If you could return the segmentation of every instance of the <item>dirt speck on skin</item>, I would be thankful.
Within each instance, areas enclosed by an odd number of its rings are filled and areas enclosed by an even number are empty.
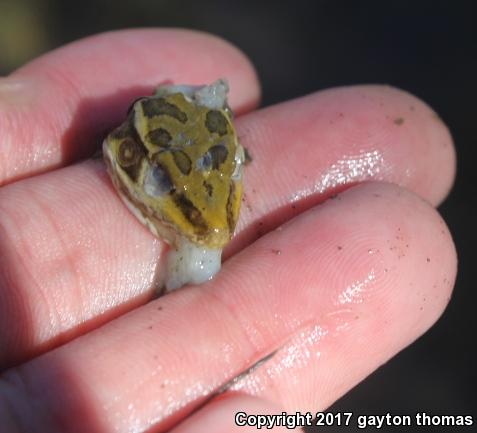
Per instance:
[[[404,122],[404,118],[400,117],[394,119],[394,124],[399,125],[397,126],[401,126]]]
[[[428,263],[431,261],[429,257],[427,257],[426,260]]]
[[[343,246],[339,245],[337,247],[338,250],[342,250],[343,248]]]

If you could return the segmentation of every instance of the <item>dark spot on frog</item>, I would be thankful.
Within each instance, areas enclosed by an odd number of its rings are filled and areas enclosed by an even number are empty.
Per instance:
[[[151,118],[156,116],[163,115],[169,116],[176,119],[182,123],[186,123],[188,119],[186,113],[182,111],[175,105],[166,101],[164,98],[146,98],[141,103],[145,116]]]
[[[208,230],[207,224],[200,211],[183,193],[179,193],[175,192],[173,195],[173,199],[176,205],[181,211],[184,216],[194,227],[195,231],[197,235],[203,235],[207,234]]]
[[[394,124],[399,125],[397,126],[401,126],[404,122],[404,118],[400,117],[394,119]]]
[[[227,201],[226,210],[228,229],[229,227],[229,233],[232,235],[235,229],[235,224],[236,222],[233,213],[233,204],[235,200],[235,184],[234,182],[230,182],[229,191],[229,195]]]
[[[169,147],[172,140],[172,136],[171,135],[166,129],[162,128],[158,128],[153,130],[152,130],[147,133],[146,138],[149,141],[153,144],[162,147]]]
[[[211,162],[212,168],[218,170],[221,164],[225,162],[227,158],[228,154],[228,151],[224,144],[219,144],[211,147],[208,151],[211,157]]]
[[[186,175],[190,174],[191,170],[192,163],[190,158],[189,157],[185,152],[178,150],[174,150],[172,153],[173,158],[176,165],[181,172],[182,174]]]
[[[205,188],[207,193],[209,197],[212,197],[213,191],[213,185],[209,183],[204,180],[203,183],[204,188]]]
[[[206,115],[205,125],[210,133],[217,133],[221,136],[227,134],[227,121],[225,117],[221,111],[217,110],[209,110]]]

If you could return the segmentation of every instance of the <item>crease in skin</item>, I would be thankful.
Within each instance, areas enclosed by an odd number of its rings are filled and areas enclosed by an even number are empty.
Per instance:
[[[161,414],[155,418],[148,421],[148,425],[152,426],[159,423],[165,419],[188,405],[202,396],[206,398],[186,416],[190,416],[202,408],[217,396],[229,390],[235,389],[236,384],[249,377],[264,364],[271,360],[280,349],[277,349],[266,355],[249,367],[218,388],[211,385],[206,386],[200,382],[198,382],[186,388],[181,399],[177,400],[171,396],[167,397],[168,405],[159,405],[153,412]]]
[[[264,371],[265,375],[261,375],[259,369],[258,374],[254,374],[258,368],[254,368],[250,373],[239,378],[229,389],[234,391],[245,390],[253,395],[257,395],[264,392],[269,384],[268,382],[276,382],[282,375],[286,374],[293,369],[301,369],[306,368],[311,362],[315,362],[320,358],[322,354],[316,347],[329,333],[328,328],[315,324],[310,327],[303,329],[296,334],[284,345],[273,353],[273,360],[270,355],[265,361],[272,360],[266,364]]]
[[[371,269],[368,273],[363,279],[355,281],[350,284],[342,291],[338,295],[335,305],[343,305],[352,303],[354,304],[363,303],[363,296],[368,290],[370,286],[375,282],[376,278],[376,273],[374,269]]]
[[[326,328],[317,324],[302,330],[295,335],[286,346],[281,349],[279,359],[277,356],[277,362],[272,365],[267,369],[267,373],[270,378],[280,375],[285,371],[291,368],[303,368],[307,367],[312,359],[316,360],[321,357],[321,352],[315,350],[314,346],[324,338],[330,331]]]
[[[158,414],[146,420],[138,416],[134,427],[131,431],[131,426],[127,423],[128,431],[135,433],[140,433],[162,422],[166,419],[187,406],[196,400],[205,397],[205,401],[193,410],[192,414],[202,407],[207,403],[216,395],[215,388],[213,385],[207,385],[199,381],[185,388],[182,394],[178,398],[172,390],[168,396],[157,401],[151,409],[151,413]],[[164,389],[174,389],[174,382],[178,387],[183,383],[180,379],[174,381],[168,380],[164,382]],[[139,408],[138,413],[144,409]],[[129,416],[133,419],[133,414]]]
[[[321,194],[338,186],[373,179],[379,180],[383,172],[387,171],[386,163],[383,155],[380,150],[366,151],[363,150],[355,154],[343,157],[324,171],[317,182],[310,188],[295,193],[291,198],[292,201],[297,201],[307,197],[312,194],[317,193]]]

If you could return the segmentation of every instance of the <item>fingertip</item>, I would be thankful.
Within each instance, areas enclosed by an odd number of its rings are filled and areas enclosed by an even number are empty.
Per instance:
[[[353,92],[356,103],[360,105],[360,111],[365,120],[365,124],[372,124],[374,119],[378,119],[381,123],[382,136],[388,141],[388,147],[395,160],[394,164],[401,164],[406,169],[396,183],[403,185],[424,197],[435,206],[442,202],[453,186],[456,170],[456,153],[453,139],[449,129],[445,122],[427,102],[406,90],[392,86],[372,84],[346,87],[342,89]],[[379,120],[384,117],[385,121]]]
[[[234,276],[222,274],[218,278],[227,277],[231,291],[216,292],[229,307],[240,311],[236,315],[244,323],[253,323],[255,341],[276,338],[278,325],[259,326],[278,317],[280,326],[302,324],[297,333],[282,346],[264,369],[259,369],[236,385],[242,390],[252,392],[259,386],[259,393],[263,398],[277,399],[286,409],[319,410],[328,406],[377,368],[427,331],[440,317],[448,304],[456,278],[457,260],[455,247],[446,224],[431,204],[409,190],[387,182],[369,182],[354,186],[297,217],[259,240],[245,252],[235,256],[224,266],[242,266]],[[291,391],[286,387],[289,382],[301,384]]]

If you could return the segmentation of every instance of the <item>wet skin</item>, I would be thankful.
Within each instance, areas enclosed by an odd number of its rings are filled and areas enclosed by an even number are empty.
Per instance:
[[[454,180],[455,160],[452,140],[444,124],[425,103],[406,93],[386,86],[360,86],[331,89],[256,111],[260,88],[253,68],[243,54],[221,40],[200,33],[172,30],[140,30],[111,33],[80,41],[45,55],[0,80],[0,183],[0,361],[4,370],[0,380],[0,417],[5,432],[147,431],[221,432],[231,428],[234,412],[270,413],[322,410],[428,329],[447,305],[455,279],[456,255],[450,234],[434,207],[445,198]],[[199,286],[189,286],[151,302],[158,261],[164,253],[164,244],[151,235],[127,210],[114,191],[101,161],[80,159],[93,152],[104,131],[119,124],[131,101],[165,81],[198,84],[226,76],[231,86],[230,105],[236,115],[237,136],[254,158],[246,171],[243,206],[236,235],[225,251],[226,263],[212,282]],[[230,392],[201,405],[221,386],[273,350],[275,355],[234,385],[241,393]],[[123,59],[128,58],[128,67],[116,72]]]

